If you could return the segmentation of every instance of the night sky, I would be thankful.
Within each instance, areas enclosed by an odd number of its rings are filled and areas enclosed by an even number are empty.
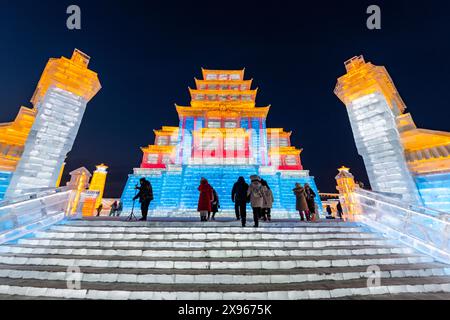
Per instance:
[[[188,86],[194,87],[194,77],[201,78],[201,68],[220,69],[246,69],[246,78],[254,80],[254,86],[260,89],[257,101],[258,106],[273,105],[267,121],[269,127],[281,127],[293,132],[292,144],[305,150],[302,155],[304,167],[310,170],[322,192],[335,192],[335,178],[338,166],[350,166],[356,178],[368,183],[362,159],[358,156],[345,107],[333,93],[337,78],[345,73],[344,61],[362,53],[367,60],[387,68],[418,126],[429,129],[449,131],[450,47],[449,1],[428,1],[418,4],[414,1],[307,1],[229,1],[87,1],[0,1],[0,111],[0,122],[12,121],[21,105],[31,106],[29,101],[49,57],[71,56],[73,49],[78,48],[92,57],[90,67],[99,74],[103,89],[89,104],[73,149],[68,158],[66,173],[81,166],[94,170],[96,165],[103,162],[110,166],[106,197],[119,197],[129,174],[140,164],[142,156],[140,148],[154,142],[153,130],[165,125],[178,125],[178,118],[173,104],[189,105]],[[66,8],[72,4],[80,5],[82,12],[82,31],[69,31],[66,27]],[[371,4],[378,4],[382,10],[382,30],[371,31],[366,28],[366,9]]]

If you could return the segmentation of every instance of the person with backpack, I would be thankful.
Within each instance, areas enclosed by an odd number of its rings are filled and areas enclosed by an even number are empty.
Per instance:
[[[215,216],[219,211],[220,205],[219,198],[218,194],[214,188],[212,188],[213,194],[213,199],[211,207],[212,207],[212,211],[213,212],[208,213],[208,220],[212,220],[215,221]],[[212,216],[211,214],[212,213]]]
[[[133,199],[134,202],[138,198],[141,205],[142,218],[138,221],[147,221],[148,212],[151,201],[154,199],[152,186],[150,182],[144,178],[140,179],[140,185],[135,188],[140,191],[137,194]]]
[[[264,200],[263,187],[261,182],[261,178],[255,175],[250,177],[251,181],[247,194],[250,198],[250,202],[253,209],[253,214],[255,226],[253,227],[258,228],[259,226],[259,217],[261,213],[264,204]]]
[[[232,201],[235,205],[235,209],[236,219],[240,221],[242,217],[242,224],[245,228],[246,220],[246,212],[247,208],[248,198],[247,191],[248,193],[249,186],[246,182],[244,177],[239,177],[238,181],[234,184],[231,195]]]

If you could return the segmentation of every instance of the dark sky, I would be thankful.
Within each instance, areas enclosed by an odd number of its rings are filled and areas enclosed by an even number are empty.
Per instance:
[[[128,175],[142,161],[140,147],[153,143],[153,130],[164,125],[179,125],[174,103],[185,105],[189,103],[188,86],[194,87],[194,77],[201,78],[201,67],[215,69],[246,69],[246,78],[252,78],[260,89],[257,101],[259,106],[273,105],[268,120],[269,127],[282,127],[293,132],[292,144],[305,149],[302,156],[304,165],[316,178],[320,191],[334,192],[336,168],[342,165],[350,166],[357,179],[368,181],[362,160],[357,154],[345,106],[333,95],[336,79],[345,73],[344,60],[363,53],[367,60],[387,67],[419,127],[449,131],[450,47],[449,1],[443,1],[316,1],[179,1],[39,1],[1,0],[0,7],[0,111],[0,122],[12,121],[21,105],[27,106],[47,60],[51,57],[70,56],[75,47],[92,56],[90,68],[99,73],[103,89],[89,104],[75,144],[68,158],[67,172],[84,165],[91,171],[97,163],[106,162],[110,167],[106,196],[120,196]],[[66,27],[66,7],[76,3],[82,8],[82,31],[69,31]],[[379,4],[382,10],[382,31],[371,31],[366,28],[366,10],[369,4]]]

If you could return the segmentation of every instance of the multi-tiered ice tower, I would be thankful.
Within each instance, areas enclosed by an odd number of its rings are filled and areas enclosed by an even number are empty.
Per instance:
[[[345,63],[347,74],[338,79],[335,93],[346,105],[359,154],[363,157],[373,191],[400,195],[405,202],[422,205],[450,213],[450,133],[446,132],[418,129],[409,113],[405,113],[406,107],[386,69],[366,62],[363,57],[359,56],[351,59]]]
[[[191,106],[175,106],[179,116],[179,127],[165,127],[155,131],[155,144],[142,149],[144,155],[142,163],[129,178],[122,196],[124,212],[132,209],[132,199],[135,194],[134,188],[140,178],[145,177],[152,182],[155,198],[151,206],[154,215],[161,216],[182,215],[196,210],[198,198],[197,188],[202,177],[207,178],[212,186],[218,191],[222,210],[230,213],[235,209],[230,197],[233,184],[239,176],[243,176],[248,180],[251,175],[258,174],[268,182],[273,191],[275,200],[274,209],[279,217],[295,216],[295,198],[292,191],[296,183],[309,183],[318,195],[314,179],[303,168],[300,157],[302,151],[290,145],[290,133],[280,129],[266,129],[266,120],[270,107],[256,107],[257,90],[251,90],[252,80],[244,80],[244,71],[203,70],[203,80],[196,80],[196,89],[190,89],[191,99]],[[318,209],[322,208],[319,196],[317,196]]]

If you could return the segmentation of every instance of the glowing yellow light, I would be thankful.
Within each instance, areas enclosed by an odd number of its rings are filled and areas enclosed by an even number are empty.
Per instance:
[[[58,178],[56,185],[57,188],[61,187],[60,186],[63,174],[66,164],[65,161],[62,166],[61,167],[61,168]]]
[[[99,195],[95,203],[95,208],[98,208],[102,201],[105,187],[107,175],[107,171],[108,167],[106,165],[102,164],[96,167],[97,169],[93,174],[89,189],[91,191],[98,191]]]
[[[50,59],[44,70],[31,101],[35,106],[43,98],[50,87],[54,86],[82,97],[89,101],[94,97],[101,88],[97,73],[90,70],[88,68],[90,57],[78,50],[75,50],[71,59],[63,57],[59,59]]]
[[[25,107],[21,107],[17,116],[13,122],[9,123],[0,124],[0,145],[3,147],[0,151],[0,170],[5,171],[14,171],[21,157],[24,147],[26,141],[35,119],[36,113],[36,109],[30,109]]]
[[[346,106],[355,100],[364,96],[378,92],[384,95],[392,110],[398,109],[398,114],[404,113],[406,107],[385,67],[380,66],[376,66],[371,63],[366,63],[362,55],[351,59],[345,63],[347,71],[347,74],[338,79],[338,82],[334,92]]]
[[[339,191],[341,203],[344,213],[345,219],[353,220],[355,214],[360,213],[359,207],[355,197],[354,192],[357,187],[355,182],[354,177],[350,172],[350,168],[343,166],[339,170],[338,168],[339,173],[336,177],[337,185],[337,190]]]

